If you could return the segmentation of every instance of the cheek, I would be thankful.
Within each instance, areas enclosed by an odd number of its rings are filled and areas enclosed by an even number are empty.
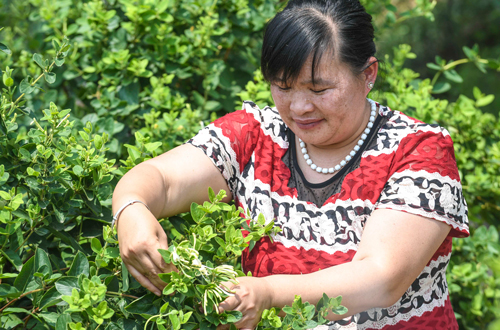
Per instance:
[[[279,91],[275,91],[271,90],[272,97],[275,104],[279,112],[286,110],[285,108],[287,108],[287,98],[281,93]]]

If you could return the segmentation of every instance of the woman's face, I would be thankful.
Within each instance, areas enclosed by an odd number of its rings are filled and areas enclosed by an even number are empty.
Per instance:
[[[370,108],[366,98],[369,91],[367,85],[369,81],[373,82],[375,78],[365,72],[359,76],[355,76],[347,65],[342,63],[338,59],[330,60],[331,56],[324,55],[315,72],[315,85],[311,80],[311,71],[312,59],[308,59],[302,68],[298,77],[292,85],[286,86],[277,81],[271,83],[271,92],[278,111],[287,126],[300,138],[305,142],[319,148],[341,147],[351,143],[364,129],[369,117]],[[370,72],[374,70],[376,75],[376,68],[368,68]]]

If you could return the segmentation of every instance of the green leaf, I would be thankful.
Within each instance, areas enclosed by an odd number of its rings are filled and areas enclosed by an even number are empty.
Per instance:
[[[144,146],[148,152],[152,152],[156,150],[161,147],[162,143],[163,142],[153,142],[151,143],[146,143]]]
[[[21,82],[19,86],[19,91],[22,93],[28,94],[32,93],[35,89],[36,88],[29,83],[29,79],[30,78],[26,77]]]
[[[71,316],[68,314],[61,314],[57,319],[56,323],[55,330],[68,330],[67,325],[72,322]]]
[[[45,228],[50,231],[51,235],[52,234],[60,239],[64,242],[72,247],[77,251],[81,251],[84,252],[83,248],[76,241],[70,234],[64,231],[59,231],[54,228],[50,226],[49,226]]]
[[[181,235],[185,235],[187,233],[186,220],[181,217],[177,216],[171,216],[173,217],[169,217],[168,220]]]
[[[486,106],[490,104],[494,101],[495,97],[495,95],[491,94],[484,97],[480,98],[476,101],[476,107],[482,107]]]
[[[58,292],[62,295],[71,296],[72,294],[72,290],[75,289],[80,290],[80,287],[78,283],[78,277],[66,276],[67,277],[62,277],[55,283],[55,287]]]
[[[432,93],[437,94],[444,93],[451,89],[451,85],[447,82],[439,82],[437,83],[436,83],[432,91]]]
[[[56,58],[55,61],[56,66],[60,67],[61,66],[64,64],[65,60],[64,58]]]
[[[179,315],[171,313],[173,314],[169,314],[169,317],[172,323],[172,326],[174,330],[179,330],[181,324],[178,316]]]
[[[130,282],[129,278],[129,274],[128,270],[123,262],[121,263],[122,275],[122,290],[125,292],[127,292],[129,288],[129,282]]]
[[[211,100],[209,101],[207,101],[205,105],[205,110],[208,111],[215,111],[221,109],[222,107],[221,103],[217,101]]]
[[[47,291],[43,296],[39,304],[40,308],[41,309],[43,309],[53,306],[62,301],[61,296],[62,296],[60,292],[54,287],[53,287]]]
[[[444,75],[447,79],[457,83],[461,83],[463,82],[463,78],[454,70],[453,69],[451,70],[444,71]]]
[[[440,71],[442,70],[442,67],[434,63],[427,63],[426,66],[431,69],[433,70]]]
[[[71,266],[67,274],[69,276],[79,276],[80,274],[89,275],[90,267],[87,257],[80,251],[78,251],[74,258]]]
[[[0,44],[0,51],[1,51],[9,55],[12,53],[11,51],[5,44],[1,43]]]
[[[34,270],[35,272],[39,272],[40,268],[41,270],[43,266],[46,266],[42,269],[44,269],[43,274],[47,275],[52,275],[52,266],[50,262],[50,260],[47,253],[41,248],[37,248],[36,253],[35,251]]]
[[[56,74],[52,72],[46,72],[44,75],[44,77],[47,83],[52,84],[56,81]]]
[[[212,203],[214,202],[216,197],[215,193],[211,187],[210,186],[208,190],[209,198],[210,202]]]
[[[205,213],[200,207],[198,204],[193,202],[191,205],[190,209],[191,215],[193,219],[196,223],[200,223],[199,222],[205,214]]]
[[[78,132],[84,141],[88,142],[90,140],[89,136],[86,132],[82,131],[80,131]]]
[[[99,239],[95,237],[91,239],[91,247],[94,252],[98,254],[100,254],[102,251],[102,245]]]
[[[473,95],[476,100],[478,100],[482,98],[483,96],[483,94],[480,89],[476,86],[474,86],[473,89]]]
[[[474,60],[475,55],[473,51],[469,48],[465,46],[462,49],[465,54],[470,60]]]
[[[93,139],[94,140],[94,144],[97,149],[101,149],[103,145],[103,141],[101,136],[99,135],[95,135]]]
[[[14,281],[14,285],[20,292],[24,292],[30,280],[32,279],[34,271],[34,259],[35,257],[33,256],[25,262],[18,276]]]
[[[75,165],[73,168],[73,173],[78,176],[82,176],[83,170],[83,168],[79,165]]]
[[[162,304],[162,299],[158,297],[151,293],[150,293],[138,299],[133,301],[132,303],[125,307],[126,311],[133,314],[139,314],[154,315],[158,314],[160,308],[159,304]]]
[[[43,70],[45,71],[47,68],[45,67],[42,55],[36,53],[34,54],[33,55],[33,59],[36,64]]]
[[[23,292],[18,291],[15,287],[8,284],[0,284],[0,298],[15,298],[19,297],[22,293]]]

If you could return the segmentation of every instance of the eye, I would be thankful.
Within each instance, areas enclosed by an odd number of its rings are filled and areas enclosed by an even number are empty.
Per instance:
[[[311,89],[312,92],[316,94],[320,94],[326,91],[327,91],[327,89],[317,90],[313,90]]]
[[[290,87],[284,87],[277,85],[276,85],[280,91],[288,91],[292,88]]]

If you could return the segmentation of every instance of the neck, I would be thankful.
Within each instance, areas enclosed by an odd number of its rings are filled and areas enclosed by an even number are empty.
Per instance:
[[[298,155],[302,154],[304,158],[302,162],[309,166],[314,171],[324,174],[332,174],[338,171],[346,165],[358,152],[360,150],[373,126],[373,123],[377,114],[375,102],[370,99],[367,103],[368,107],[365,106],[365,110],[368,110],[368,116],[363,116],[362,124],[357,128],[355,133],[351,135],[351,138],[347,139],[341,143],[329,145],[330,146],[308,146],[298,138]],[[311,150],[313,151],[311,156]]]

